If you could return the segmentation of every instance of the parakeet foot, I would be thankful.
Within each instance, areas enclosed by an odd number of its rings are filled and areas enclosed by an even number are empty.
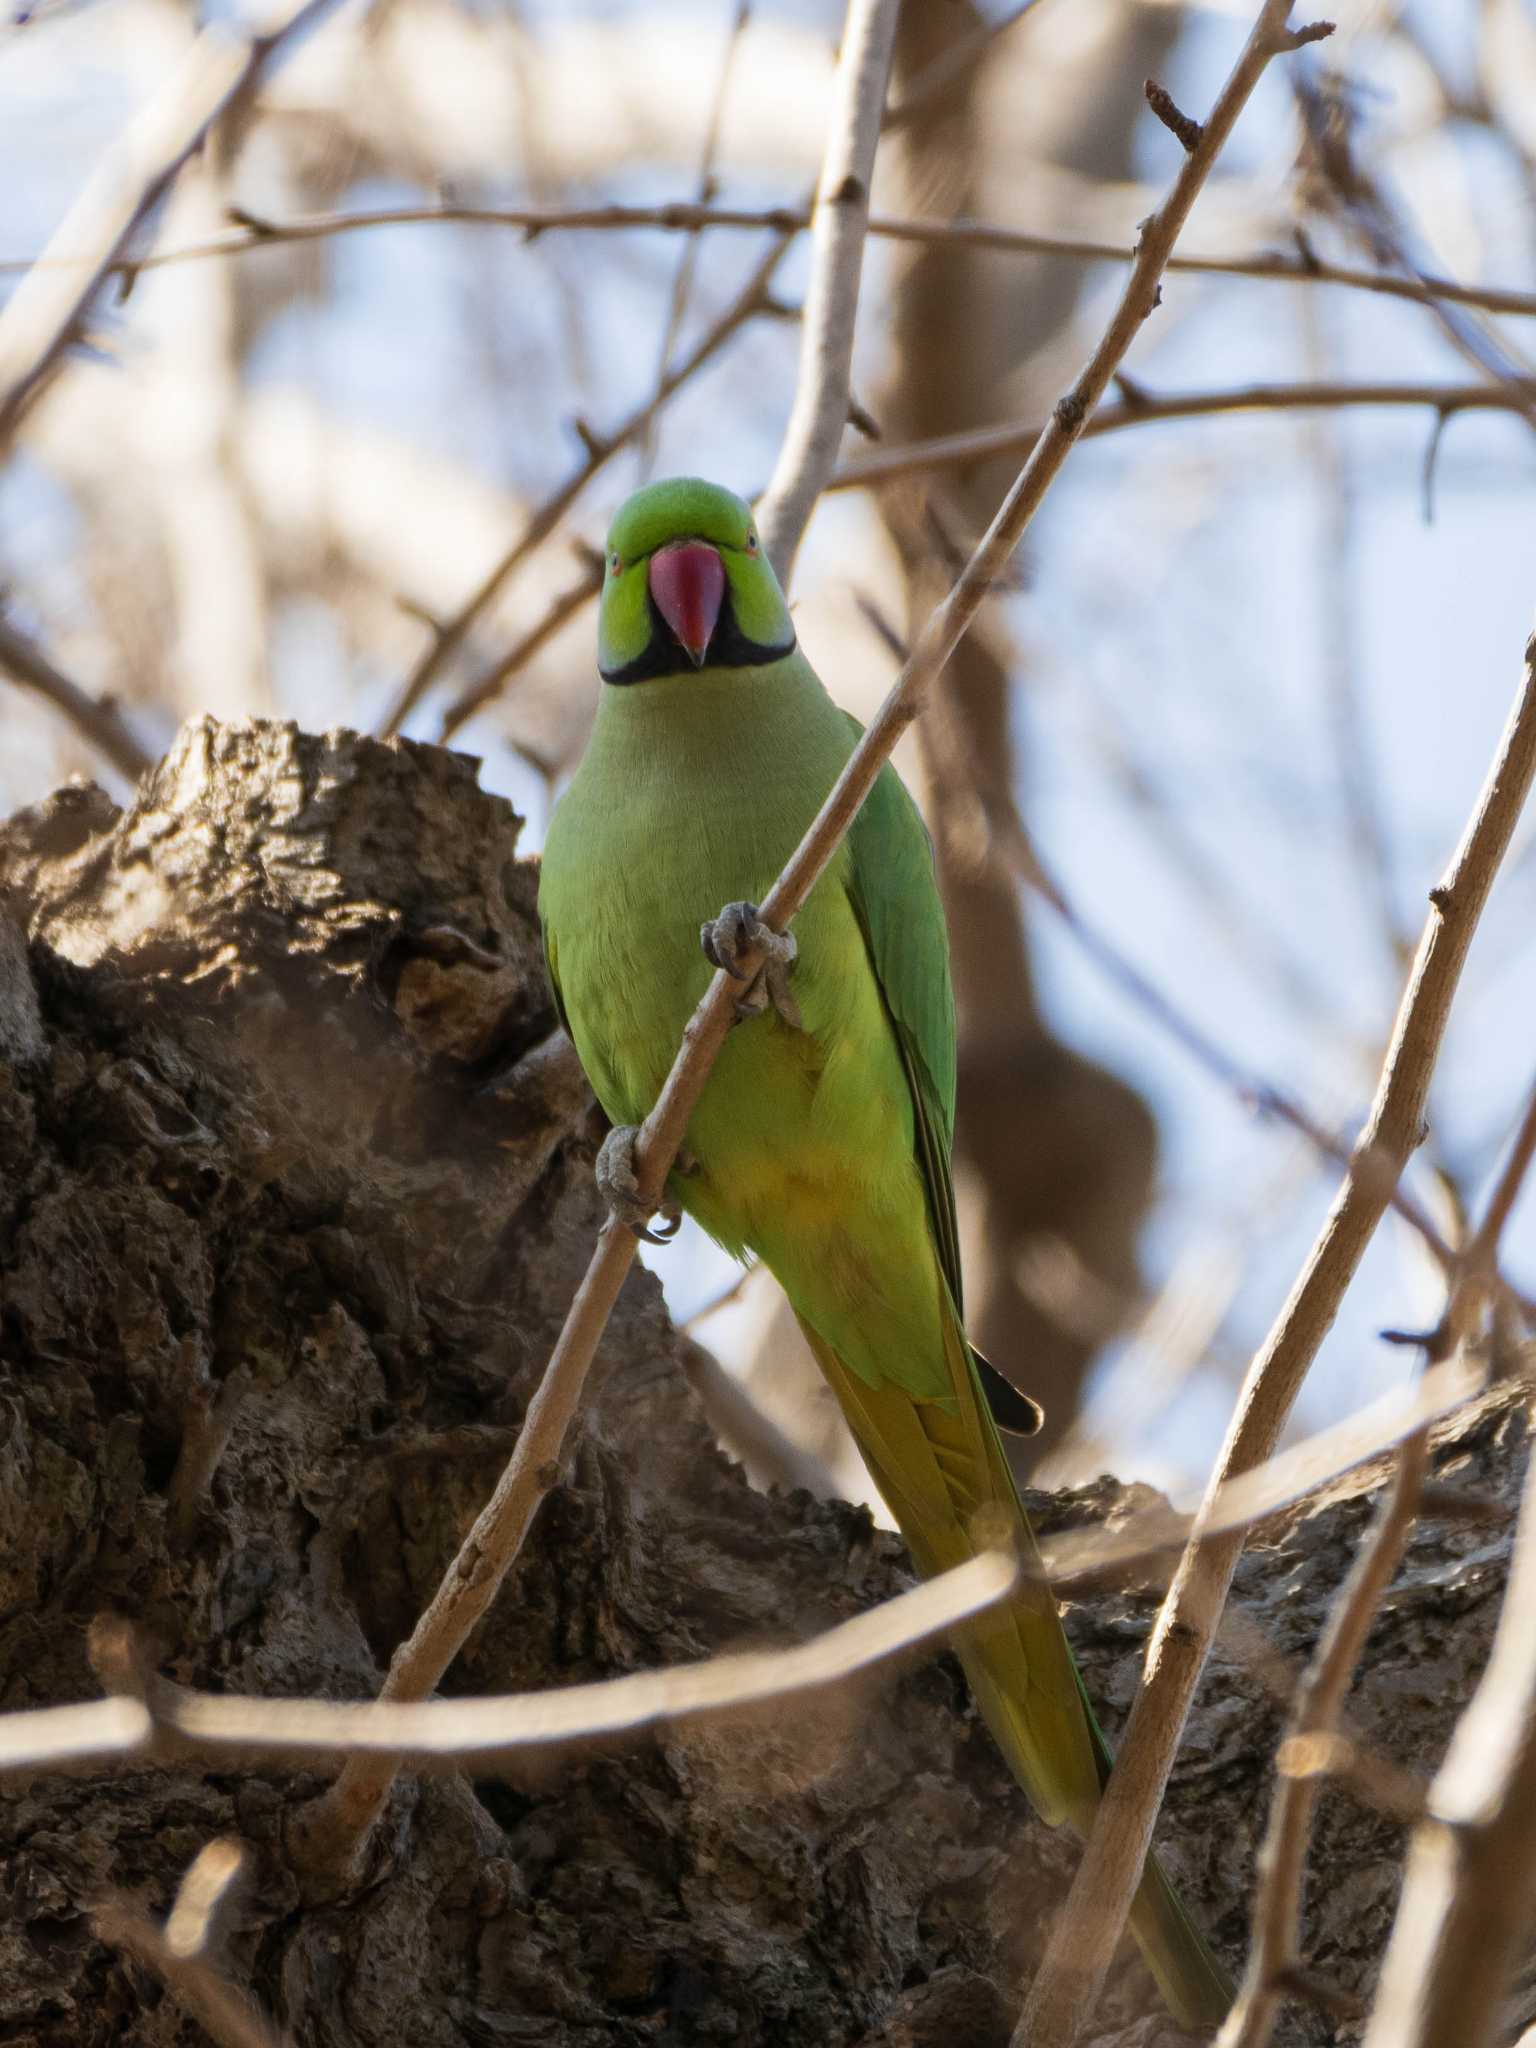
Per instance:
[[[797,945],[792,933],[778,934],[762,922],[757,905],[746,900],[728,904],[715,919],[700,926],[700,947],[712,964],[748,985],[735,1004],[738,1017],[744,1019],[762,1014],[771,1005],[792,1029],[803,1029],[800,1012],[789,987],[789,971],[797,957]],[[740,963],[744,955],[753,950],[762,950],[764,961],[751,978]]]
[[[595,1163],[595,1177],[599,1191],[611,1212],[643,1241],[658,1245],[668,1243],[680,1227],[681,1215],[674,1205],[664,1202],[657,1209],[641,1194],[635,1163],[635,1151],[640,1126],[615,1126],[604,1139]],[[660,1215],[663,1226],[660,1230],[649,1227],[652,1215]]]

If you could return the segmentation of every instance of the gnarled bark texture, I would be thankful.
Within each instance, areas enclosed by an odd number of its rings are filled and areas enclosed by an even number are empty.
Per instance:
[[[462,757],[409,743],[197,722],[124,814],[91,789],[70,789],[0,828],[0,1501],[0,1705],[19,1707],[94,1696],[86,1629],[103,1610],[132,1617],[175,1679],[216,1690],[367,1697],[504,1459],[597,1225],[579,1077],[557,1046],[538,954],[532,864],[516,858],[517,821]],[[236,1832],[254,1852],[222,1961],[304,2048],[761,2043],[973,2048],[1001,2042],[1074,1850],[1028,1818],[947,1659],[925,1659],[836,1696],[524,1765],[497,1777],[408,1779],[396,1792],[360,1889],[316,1903],[288,1866],[284,1822],[316,1780],[273,1770],[142,1766],[0,1785],[0,2041],[37,2048],[166,2047],[202,2038],[148,1979],[92,1938],[89,1909],[110,1888],[163,1911],[186,1864],[213,1833]],[[846,1505],[753,1492],[713,1444],[695,1407],[653,1279],[636,1274],[604,1346],[581,1443],[508,1586],[449,1681],[462,1692],[546,1687],[811,1632],[901,1588],[908,1574],[900,1544]],[[1218,1940],[1238,1950],[1278,1714],[1246,1638],[1300,1658],[1363,1530],[1379,1474],[1365,1474],[1275,1531],[1238,1581],[1243,1630],[1204,1688],[1165,1831],[1168,1860]],[[1503,1578],[1507,1527],[1430,1523],[1375,1633],[1356,1711],[1362,1732],[1398,1761],[1430,1768],[1483,1659]],[[1370,1981],[1397,1890],[1400,1832],[1339,1799],[1325,1806],[1310,1931],[1314,1966],[1348,1986]],[[1129,1700],[1154,1599],[1146,1588],[1075,1605],[1070,1626],[1111,1728]],[[1496,1401],[1460,1424],[1439,1455],[1457,1485],[1511,1499],[1524,1438],[1517,1410]],[[1128,1959],[1097,2038],[1144,2048],[1173,2038]],[[1123,1513],[1130,1495],[1112,1482],[1036,1504],[1048,1525]]]

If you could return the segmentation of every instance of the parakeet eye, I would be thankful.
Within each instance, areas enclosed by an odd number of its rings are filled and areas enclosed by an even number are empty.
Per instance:
[[[756,553],[758,546],[757,536],[754,531],[749,531],[745,544],[747,553]]]
[[[617,575],[621,568],[621,558],[617,550],[611,553],[609,560],[609,570],[612,575]]]

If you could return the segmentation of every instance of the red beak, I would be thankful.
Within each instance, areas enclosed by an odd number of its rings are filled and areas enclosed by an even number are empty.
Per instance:
[[[649,590],[663,618],[696,667],[703,664],[717,623],[725,591],[725,568],[715,548],[698,541],[681,541],[654,553],[648,571]]]

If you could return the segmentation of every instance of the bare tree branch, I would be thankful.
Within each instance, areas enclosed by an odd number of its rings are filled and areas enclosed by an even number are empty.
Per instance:
[[[1369,1122],[1361,1135],[1348,1176],[1272,1331],[1250,1368],[1206,1498],[1213,1504],[1226,1482],[1270,1456],[1298,1390],[1388,1203],[1391,1188],[1417,1145],[1430,1082],[1470,941],[1536,773],[1536,647],[1533,642],[1511,714],[1489,774],[1444,883],[1431,891],[1431,910],[1390,1043]],[[1198,1522],[1148,1647],[1145,1675],[1094,1830],[1015,2037],[1018,2048],[1068,2048],[1094,2005],[1139,1879],[1182,1729],[1242,1548],[1241,1533],[1205,1536]]]
[[[53,705],[78,732],[132,783],[152,766],[154,757],[145,749],[112,703],[95,698],[60,671],[37,644],[0,614],[0,669]]]
[[[1280,384],[1259,383],[1227,390],[1157,395],[1137,385],[1135,398],[1099,407],[1082,428],[1085,439],[1142,425],[1243,412],[1274,412],[1355,407],[1432,408],[1441,421],[1465,411],[1503,411],[1524,414],[1532,402],[1532,387],[1515,384],[1324,381]],[[1028,452],[1044,430],[1039,422],[1018,422],[863,453],[842,464],[827,485],[829,492],[877,486],[926,471]]]
[[[800,363],[795,398],[773,475],[757,509],[763,551],[787,590],[795,558],[814,505],[834,468],[849,414],[852,352],[873,173],[895,37],[899,0],[848,0],[827,144],[812,220],[813,262],[802,327]]]
[[[1420,1507],[1428,1464],[1428,1424],[1403,1439],[1391,1490],[1339,1596],[1298,1695],[1283,1748],[1335,1738],[1347,1690],[1378,1607],[1402,1559]],[[1217,2048],[1268,2048],[1290,1974],[1303,1962],[1299,1952],[1302,1892],[1312,1819],[1320,1789],[1317,1773],[1281,1772],[1259,1858],[1259,1882],[1253,1909],[1253,1938],[1240,1997],[1220,2035]],[[1536,1093],[1533,1089],[1514,1144],[1482,1222],[1456,1266],[1440,1324],[1428,1339],[1428,1357],[1436,1364],[1452,1357],[1473,1333],[1483,1311],[1497,1261],[1499,1241],[1536,1151]]]
[[[681,200],[642,205],[483,207],[452,202],[310,215],[278,221],[241,212],[231,230],[207,240],[145,255],[142,261],[115,266],[122,272],[248,252],[252,249],[319,240],[396,225],[441,223],[514,229],[530,240],[545,233],[657,229],[692,235],[704,229],[763,230],[795,235],[811,224],[809,209],[783,205],[753,208]],[[1325,262],[1307,252],[1263,251],[1246,256],[1174,255],[1168,272],[1344,287],[1421,304],[1440,302],[1469,305],[1518,317],[1536,317],[1536,294],[1490,284],[1467,284],[1426,271],[1413,279],[1366,268]],[[1079,262],[1132,263],[1136,251],[1116,242],[1051,234],[978,220],[905,217],[871,213],[866,232],[875,237],[915,243],[952,242],[1000,252],[1052,256]],[[0,275],[33,267],[27,258],[0,262]]]
[[[1006,1594],[1008,1586],[968,1564],[802,1644],[537,1693],[422,1702],[287,1700],[191,1691],[152,1672],[143,1646],[124,1623],[94,1631],[94,1661],[112,1696],[104,1701],[0,1714],[0,1777],[99,1767],[123,1758],[174,1766],[192,1755],[214,1764],[234,1751],[307,1769],[318,1760],[366,1755],[423,1768],[473,1757],[488,1760],[641,1730],[661,1722],[706,1716],[833,1683],[922,1642]],[[1331,1488],[1343,1474],[1420,1434],[1487,1393],[1486,1376],[1458,1354],[1431,1369],[1411,1396],[1389,1395],[1226,1484],[1203,1524],[1209,1532],[1250,1528]],[[1104,1584],[1180,1548],[1195,1517],[1159,1503],[1118,1524],[1059,1532],[1041,1543],[1041,1568],[1057,1590]],[[1347,1754],[1352,1746],[1327,1731],[1312,1729],[1295,1737],[1281,1775],[1300,1778],[1343,1773],[1379,1783],[1385,1766]],[[1387,1788],[1397,1810],[1404,1801],[1400,1780]],[[1432,1505],[1443,1514],[1460,1505],[1448,1498]]]
[[[289,2037],[270,2026],[247,1999],[228,1984],[205,1958],[203,1950],[213,1908],[240,1868],[242,1854],[233,1842],[212,1842],[190,1866],[164,1931],[123,1898],[111,1897],[92,1914],[92,1927],[99,1939],[123,1951],[160,1979],[177,2003],[203,2029],[218,2048],[291,2048]]]
[[[306,0],[280,29],[242,42],[214,30],[199,36],[177,74],[130,126],[93,175],[61,223],[39,264],[33,266],[0,315],[0,452],[10,445],[23,411],[60,360],[106,277],[125,268],[125,250],[218,119],[249,97],[283,45],[292,43],[316,22],[334,0]]]
[[[752,0],[736,0],[700,150],[696,192],[697,204],[708,206],[718,191],[716,171],[724,112],[744,33],[750,21]],[[663,325],[656,372],[658,382],[665,377],[674,353],[696,277],[703,231],[701,227],[687,234],[679,257]],[[641,475],[648,475],[652,450],[654,415],[641,436],[639,452]]]
[[[1536,1852],[1529,1821],[1536,1790],[1536,1630],[1530,1625],[1536,1571],[1536,1465],[1533,1459],[1499,1629],[1483,1681],[1459,1725],[1410,1848],[1402,1898],[1384,1966],[1366,2048],[1480,2048],[1495,2038],[1501,2005],[1536,1903]],[[1467,1250],[1461,1280],[1431,1341],[1432,1353],[1455,1343],[1482,1303],[1504,1228],[1536,1154],[1536,1091],[1533,1087],[1517,1135],[1478,1232]]]
[[[576,614],[599,593],[602,584],[603,568],[600,558],[578,581],[556,596],[540,619],[524,633],[508,652],[464,689],[443,714],[438,736],[439,744],[446,744],[468,720],[477,715]]]
[[[1501,2007],[1536,1910],[1536,1836],[1530,1821],[1536,1806],[1536,1472],[1535,1457],[1529,1464],[1510,1577],[1488,1666],[1431,1788],[1427,1812],[1412,1837],[1401,1899],[1364,2048],[1486,2048],[1502,2037]]]
[[[965,35],[955,36],[948,49],[933,59],[886,111],[882,132],[891,133],[906,125],[920,111],[954,87],[987,56],[997,39],[1032,10],[1037,0],[1016,0],[1001,15],[983,22]]]

